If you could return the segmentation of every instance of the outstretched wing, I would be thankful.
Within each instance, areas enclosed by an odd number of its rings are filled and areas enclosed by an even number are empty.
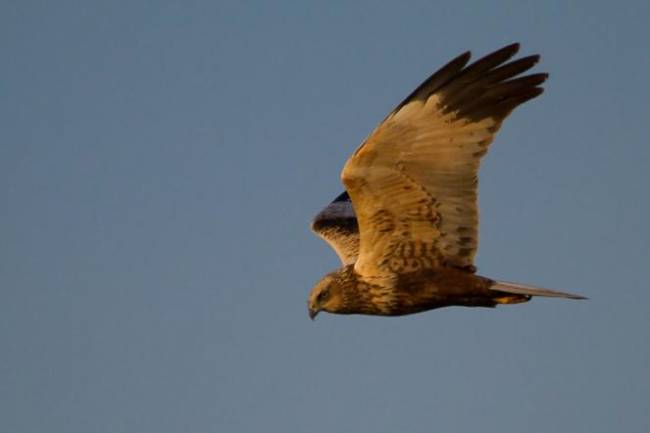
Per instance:
[[[353,264],[356,262],[359,252],[359,232],[357,220],[352,205],[349,195],[345,191],[320,212],[316,216],[311,225],[311,229],[328,243],[335,251],[344,265]]]
[[[451,266],[472,270],[478,237],[477,180],[480,161],[505,118],[515,107],[543,93],[539,85],[545,81],[547,74],[535,74],[514,78],[537,63],[539,56],[528,56],[515,61],[507,62],[519,49],[518,43],[504,47],[466,67],[470,57],[470,52],[462,54],[435,73],[421,85],[386,118],[348,160],[341,174],[342,180],[353,202],[360,229],[360,253],[355,265],[356,272],[367,277],[381,277],[428,268]]]

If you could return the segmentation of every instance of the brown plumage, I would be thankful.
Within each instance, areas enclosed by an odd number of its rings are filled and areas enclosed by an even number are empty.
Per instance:
[[[475,274],[473,261],[478,241],[477,180],[480,161],[503,121],[515,107],[541,94],[547,74],[539,73],[518,77],[538,62],[539,56],[535,55],[508,62],[518,52],[519,44],[511,44],[467,66],[471,55],[465,52],[433,74],[390,113],[348,160],[341,174],[346,190],[315,218],[311,228],[333,247],[343,262],[344,267],[327,275],[313,288],[308,303],[312,319],[320,310],[344,314],[403,315],[451,305],[491,307],[501,304],[526,302],[533,296],[544,296],[583,299],[581,296],[514,283],[498,282]]]

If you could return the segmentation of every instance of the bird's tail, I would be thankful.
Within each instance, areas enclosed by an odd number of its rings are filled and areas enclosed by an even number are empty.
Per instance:
[[[531,296],[556,297],[572,299],[589,299],[583,296],[575,294],[531,286],[518,283],[501,281],[495,281],[493,285],[489,288],[492,290],[517,295],[524,295],[521,297],[512,297],[513,299],[509,302],[498,302],[501,303],[513,303],[517,299],[522,299],[518,302],[526,302]],[[508,299],[509,297],[505,295],[504,300]]]

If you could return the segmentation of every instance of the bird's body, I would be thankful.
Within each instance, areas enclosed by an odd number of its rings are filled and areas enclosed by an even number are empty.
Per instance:
[[[344,267],[325,276],[312,290],[308,303],[312,319],[321,309],[332,313],[398,316],[447,306],[492,307],[501,304],[526,302],[533,296],[559,297],[581,299],[578,295],[494,280],[477,275],[473,260],[478,242],[477,180],[480,161],[504,120],[515,107],[543,93],[540,85],[547,79],[547,73],[516,77],[536,64],[540,56],[530,56],[507,62],[518,50],[518,44],[513,44],[495,52],[468,66],[469,52],[459,56],[431,76],[390,113],[348,160],[340,176],[347,190],[315,217],[311,228],[332,246],[341,259]]]
[[[341,314],[358,314],[392,316],[406,315],[448,306],[485,307],[493,307],[500,304],[525,302],[530,299],[530,295],[512,294],[489,289],[496,283],[492,280],[463,270],[451,268],[443,268],[436,270],[417,271],[400,275],[396,277],[375,281],[362,279],[355,273],[353,265],[348,265],[328,275],[326,281],[332,294],[330,299],[321,299],[321,309],[327,311],[330,303],[336,306],[330,311]]]

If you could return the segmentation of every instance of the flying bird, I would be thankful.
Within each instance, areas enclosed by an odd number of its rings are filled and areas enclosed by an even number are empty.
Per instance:
[[[519,49],[519,44],[511,44],[469,64],[470,52],[463,53],[438,70],[420,85],[383,120],[346,162],[340,177],[346,190],[316,216],[311,229],[330,244],[342,261],[341,268],[324,276],[312,289],[308,299],[309,314],[312,319],[322,310],[330,313],[399,316],[449,306],[485,307],[526,302],[534,296],[586,299],[579,295],[493,279],[478,275],[474,263],[478,240],[477,186],[480,162],[505,118],[518,106],[540,95],[548,73],[536,73],[520,76],[539,61],[539,54],[510,61]]]

